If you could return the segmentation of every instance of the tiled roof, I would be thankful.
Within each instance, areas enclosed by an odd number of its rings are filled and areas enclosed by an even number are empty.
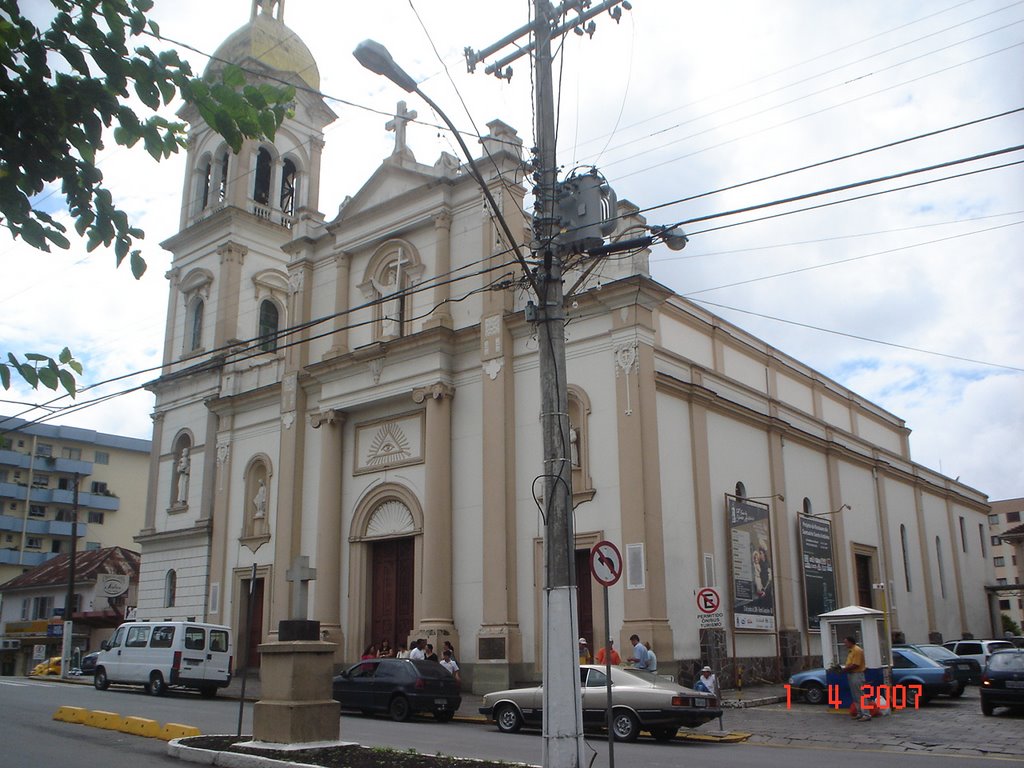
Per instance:
[[[1024,523],[1022,523],[999,534],[1000,538],[1015,537],[1024,535]]]
[[[117,574],[130,576],[132,581],[138,581],[141,554],[121,547],[110,547],[102,549],[75,552],[75,583],[94,581],[100,574]],[[0,592],[12,590],[67,584],[70,558],[69,554],[62,554],[0,585]]]

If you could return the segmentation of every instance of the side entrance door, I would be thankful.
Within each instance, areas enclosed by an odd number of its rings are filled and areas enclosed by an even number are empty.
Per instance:
[[[373,546],[372,565],[371,637],[363,639],[356,645],[365,645],[387,639],[392,646],[405,642],[413,627],[414,553],[414,539],[410,537],[375,542]]]

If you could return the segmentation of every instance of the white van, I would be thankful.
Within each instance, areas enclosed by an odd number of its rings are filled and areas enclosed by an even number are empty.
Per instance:
[[[196,689],[205,697],[215,697],[217,689],[228,686],[232,674],[233,648],[230,628],[226,626],[184,621],[137,621],[122,624],[110,639],[104,642],[96,664],[93,682],[97,690],[106,690],[111,683],[140,684],[150,693],[159,696],[165,694],[169,686]]]

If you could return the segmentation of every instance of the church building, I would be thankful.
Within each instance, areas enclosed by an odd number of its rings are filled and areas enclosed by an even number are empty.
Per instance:
[[[324,128],[337,118],[321,93],[317,63],[283,18],[284,0],[253,2],[250,20],[221,44],[209,68],[236,62],[255,83],[266,77],[296,85],[294,109],[272,141],[247,141],[236,155],[191,106],[180,111],[190,128],[180,230],[162,244],[172,253],[162,374],[149,386],[156,396],[145,526],[136,539],[142,551],[138,618],[194,618],[231,625],[250,665],[258,665],[257,644],[276,639],[279,620],[316,618],[340,665],[355,661],[369,643],[453,642],[466,684],[479,692],[541,677],[544,575],[541,410],[536,328],[524,312],[532,295],[482,192],[462,160],[449,154],[421,163],[406,140],[411,110],[401,102],[391,123],[395,150],[331,218],[319,212]],[[566,333],[572,484],[578,631],[594,648],[604,640],[602,588],[590,574],[590,549],[611,540],[622,554],[622,579],[609,590],[611,635],[620,649],[634,632],[653,645],[661,674],[690,675],[696,663],[711,662],[728,682],[741,664],[747,677],[777,678],[821,655],[817,614],[854,603],[887,611],[891,633],[912,642],[993,634],[986,495],[911,461],[907,427],[901,419],[656,282],[643,251],[603,262],[591,273],[569,269],[565,288],[575,285]],[[529,244],[522,137],[497,118],[480,141],[478,166],[513,232]],[[617,239],[644,233],[636,207],[620,200]],[[251,595],[253,622],[241,637]]]

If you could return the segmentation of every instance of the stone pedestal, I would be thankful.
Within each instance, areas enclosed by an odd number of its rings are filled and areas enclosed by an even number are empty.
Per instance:
[[[255,741],[287,744],[338,741],[340,733],[340,706],[331,696],[335,644],[319,641],[294,641],[260,644],[262,697],[254,706],[253,737]]]

